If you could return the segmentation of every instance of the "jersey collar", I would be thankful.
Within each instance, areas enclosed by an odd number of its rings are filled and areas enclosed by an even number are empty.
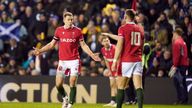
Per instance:
[[[135,24],[135,22],[128,22],[125,24]]]
[[[105,50],[109,51],[111,49],[112,45],[111,43],[109,49],[105,48]]]
[[[73,24],[70,28],[66,28],[64,25],[63,27],[65,30],[74,28],[74,26]]]

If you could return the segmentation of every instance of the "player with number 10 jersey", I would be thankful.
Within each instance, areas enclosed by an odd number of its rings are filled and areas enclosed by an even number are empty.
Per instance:
[[[142,51],[144,40],[144,31],[142,27],[138,25],[133,22],[130,22],[126,23],[127,24],[121,26],[118,31],[118,36],[122,36],[120,37],[125,38],[124,40],[123,49],[125,50],[122,50],[121,57],[121,62],[138,62],[142,61]]]

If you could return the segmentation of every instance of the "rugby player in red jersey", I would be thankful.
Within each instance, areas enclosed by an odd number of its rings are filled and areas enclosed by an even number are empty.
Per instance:
[[[40,55],[40,54],[48,51],[49,50],[53,49],[56,44],[58,43],[59,45],[59,62],[57,70],[56,79],[56,87],[59,93],[62,95],[63,99],[63,103],[62,108],[71,108],[75,100],[76,92],[76,84],[79,72],[80,64],[80,58],[78,50],[79,46],[94,60],[96,61],[100,61],[101,59],[91,51],[85,42],[83,36],[81,32],[81,29],[73,25],[73,14],[69,12],[64,12],[63,17],[64,26],[59,26],[61,27],[56,28],[54,37],[53,37],[52,41],[40,49],[34,48],[34,49],[33,53],[36,55]],[[69,101],[68,102],[68,97],[63,87],[64,79],[64,78],[66,75],[66,70],[68,73],[68,75],[70,75],[69,83],[70,87]]]
[[[118,75],[117,71],[111,71],[111,68],[113,61],[115,53],[115,45],[111,44],[109,38],[107,36],[103,36],[101,39],[101,44],[103,45],[103,49],[102,47],[101,52],[105,61],[107,69],[107,72],[103,75],[109,77],[110,82],[111,94],[111,99],[110,103],[109,103],[103,106],[116,106],[116,102],[117,86],[117,75]]]
[[[116,47],[115,54],[112,66],[112,71],[116,70],[117,62],[120,58],[120,64],[121,76],[118,77],[118,82],[117,101],[117,108],[121,108],[122,106],[123,101],[124,97],[124,92],[125,88],[131,77],[133,78],[133,82],[135,87],[137,96],[138,108],[142,108],[143,104],[143,96],[142,77],[143,70],[142,63],[142,53],[144,42],[144,32],[143,27],[134,23],[135,15],[135,14],[134,10],[130,9],[125,10],[124,19],[126,23],[119,28],[118,32],[118,36],[116,36],[112,34],[108,34],[106,33],[102,35],[107,35],[110,37],[114,37],[112,38],[118,40],[117,43]]]

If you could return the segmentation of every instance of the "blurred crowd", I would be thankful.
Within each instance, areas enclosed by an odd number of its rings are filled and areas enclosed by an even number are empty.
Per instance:
[[[124,10],[131,7],[133,0],[0,0],[0,25],[4,23],[12,23],[19,24],[20,28],[18,35],[19,39],[12,38],[8,39],[1,38],[1,33],[0,36],[0,75],[55,75],[58,63],[58,45],[53,50],[36,57],[32,55],[32,48],[36,47],[40,48],[47,43],[52,40],[56,28],[63,25],[62,16],[64,10],[72,12],[74,15],[74,25],[75,25],[81,28],[86,42],[90,48],[95,53],[100,53],[100,51],[102,46],[100,42],[101,38],[100,32],[105,32],[117,34],[118,29],[123,23],[123,14]],[[188,72],[190,75],[192,72],[192,3],[188,0],[137,0],[137,16],[136,22],[144,27],[145,33],[145,43],[142,57],[145,74],[146,76],[155,77],[166,77],[172,65],[172,53],[171,49],[172,37],[172,31],[177,27],[181,27],[184,32],[182,35],[187,45],[190,64]],[[104,60],[98,63],[94,61],[80,49],[81,61],[82,61],[81,72],[81,76],[103,76],[103,72],[106,68]],[[117,41],[111,40],[114,45]]]

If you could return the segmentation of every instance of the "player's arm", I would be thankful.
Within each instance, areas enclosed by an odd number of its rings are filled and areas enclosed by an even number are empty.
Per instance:
[[[179,44],[178,43],[174,43],[173,50],[173,55],[174,53],[173,58],[173,66],[176,67],[178,66],[180,60],[181,52],[182,54],[181,49],[181,48]]]
[[[118,36],[113,34],[107,33],[102,33],[101,35],[110,37],[110,38],[115,40],[118,41]]]
[[[111,73],[111,69],[108,61],[106,58],[104,58],[106,66],[109,72],[108,76],[109,75],[110,77]]]
[[[119,37],[118,38],[118,39],[115,51],[114,61],[117,62],[119,60],[120,54],[122,50],[124,39],[125,38]]]
[[[80,45],[83,51],[89,55],[90,57],[96,61],[101,61],[100,57],[97,55],[96,55],[93,53],[85,42],[84,40],[80,40]]]
[[[124,39],[123,37],[118,37],[117,46],[116,44],[115,54],[112,66],[112,71],[115,71],[117,69],[115,68],[117,64],[117,61],[119,61],[120,54],[122,50]]]
[[[110,66],[108,60],[104,59],[105,61],[106,66],[109,71],[111,71]]]
[[[38,48],[34,48],[33,53],[35,55],[39,55],[52,49],[53,49],[57,42],[57,41],[58,40],[52,39],[52,41],[47,44],[43,47],[39,49]]]

